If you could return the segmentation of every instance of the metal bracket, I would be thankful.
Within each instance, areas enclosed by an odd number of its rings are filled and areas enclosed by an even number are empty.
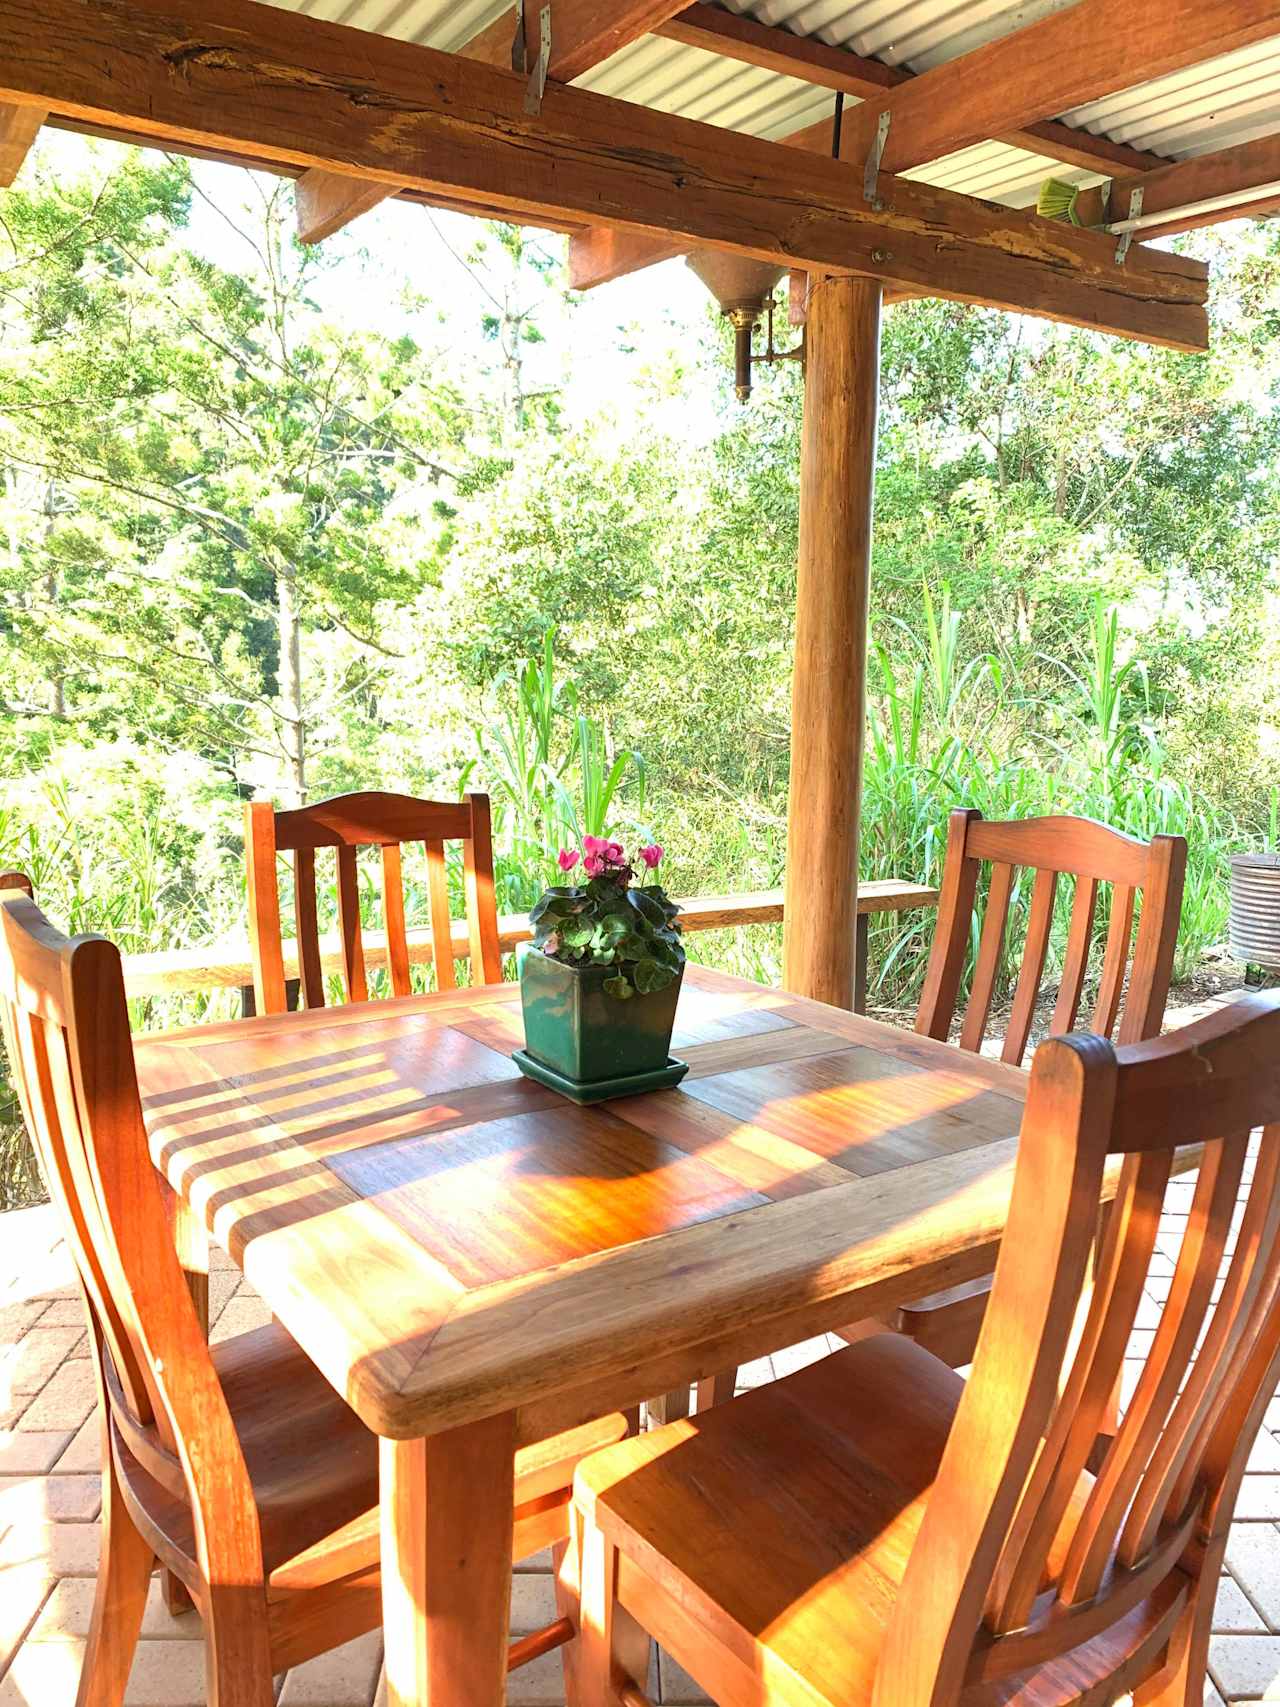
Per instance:
[[[542,5],[539,15],[539,47],[537,57],[530,70],[525,96],[524,107],[527,114],[536,115],[540,112],[548,76],[551,54],[552,9],[550,3]],[[525,69],[528,61],[528,45],[524,22],[524,11],[521,3],[516,45],[522,53],[522,62],[516,69]]]
[[[1132,225],[1120,234],[1115,257],[1115,264],[1123,266],[1134,238],[1134,229]],[[1127,221],[1135,222],[1141,217],[1144,194],[1143,187],[1139,186],[1131,191]]]
[[[863,192],[865,200],[872,204],[877,198],[877,192],[879,171],[891,120],[891,113],[886,110],[879,115],[876,134],[872,142],[867,158],[864,170]]]

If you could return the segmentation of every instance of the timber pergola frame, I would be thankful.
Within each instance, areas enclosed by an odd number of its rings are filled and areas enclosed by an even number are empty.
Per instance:
[[[504,14],[452,54],[246,0],[0,0],[0,185],[11,183],[43,122],[296,176],[300,236],[317,242],[390,196],[569,232],[571,282],[582,289],[693,248],[722,249],[792,268],[807,315],[784,983],[799,993],[849,1006],[854,982],[855,899],[881,303],[927,294],[1009,309],[1183,350],[1206,350],[1208,273],[1203,263],[1132,240],[1280,208],[1280,137],[1268,136],[1177,162],[1061,121],[1072,108],[1280,37],[1280,0],[1082,0],[918,75],[700,0],[556,0]],[[824,121],[772,142],[571,86],[581,76],[649,33],[853,99],[833,158],[833,127]],[[1078,198],[1083,229],[900,176],[990,139],[1114,181]]]

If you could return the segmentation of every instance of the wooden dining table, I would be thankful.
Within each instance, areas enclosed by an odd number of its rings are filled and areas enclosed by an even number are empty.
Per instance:
[[[673,1049],[690,1067],[680,1087],[583,1108],[522,1077],[509,1057],[523,1041],[518,986],[499,985],[198,1027],[137,1040],[137,1064],[155,1164],[239,1265],[272,1312],[380,1439],[386,1667],[390,1707],[497,1707],[505,1698],[514,1455],[519,1446],[988,1271],[1007,1212],[1026,1077],[1021,1071],[870,1019],[690,965],[681,996]]]

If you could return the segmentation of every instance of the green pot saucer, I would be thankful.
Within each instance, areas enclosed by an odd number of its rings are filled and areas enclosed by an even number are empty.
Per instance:
[[[547,1065],[523,1049],[516,1049],[511,1058],[524,1075],[556,1091],[578,1105],[587,1105],[610,1099],[640,1094],[677,1085],[688,1071],[688,1063],[671,1057],[663,1067],[642,1072],[591,1081],[577,1081]]]

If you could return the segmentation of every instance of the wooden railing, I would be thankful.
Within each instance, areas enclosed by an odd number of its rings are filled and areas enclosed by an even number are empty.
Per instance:
[[[245,989],[253,984],[253,970],[248,940],[243,939],[187,949],[125,956],[124,963],[126,985],[130,996],[155,996],[229,988]],[[749,894],[692,898],[681,902],[681,922],[686,932],[778,923],[784,918],[783,893],[781,888]],[[858,897],[859,976],[860,994],[865,992],[866,927],[870,914],[936,907],[938,890],[923,885],[885,880],[863,883]],[[500,945],[505,954],[533,935],[525,915],[504,915],[499,919]],[[434,960],[434,950],[430,932],[425,928],[408,932],[410,962],[422,964]],[[372,931],[363,934],[366,964],[372,968],[386,965],[386,935]],[[322,965],[327,974],[341,972],[341,947],[336,933],[321,940]],[[464,958],[470,953],[466,922],[460,919],[453,923],[452,951],[455,958]],[[298,977],[296,943],[288,940],[283,944],[286,978]]]

